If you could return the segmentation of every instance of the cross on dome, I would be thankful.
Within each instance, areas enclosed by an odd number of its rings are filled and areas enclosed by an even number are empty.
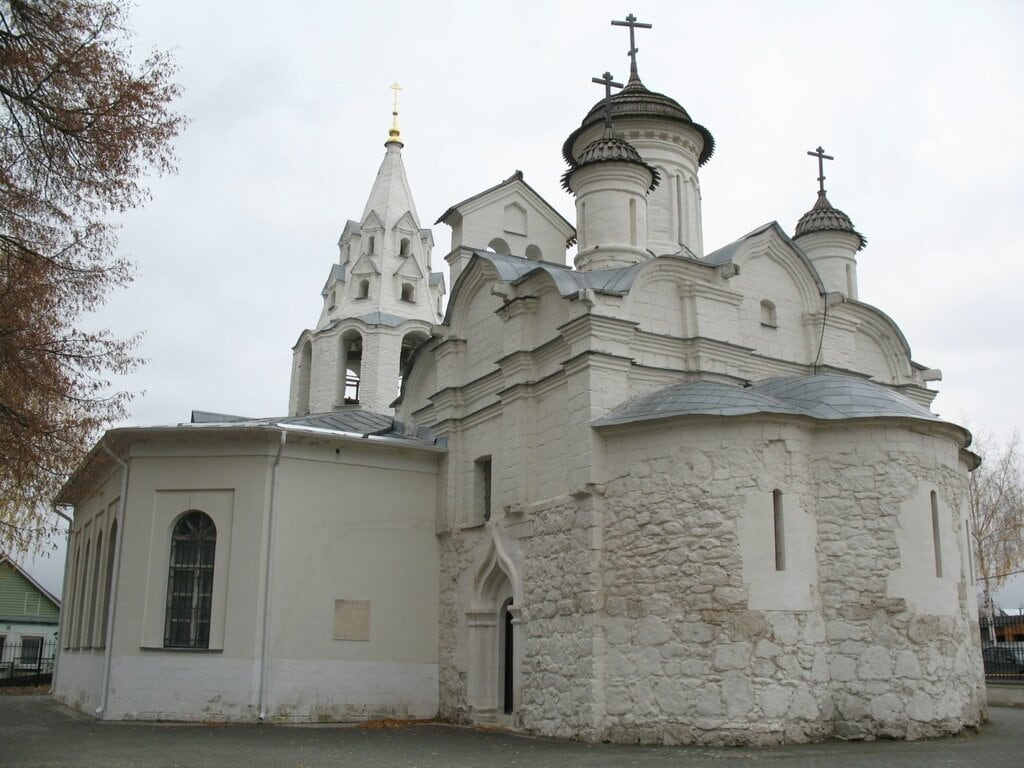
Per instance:
[[[640,82],[637,70],[636,59],[636,54],[638,50],[635,43],[635,29],[649,29],[654,28],[652,24],[638,22],[634,14],[630,13],[625,20],[611,20],[612,26],[625,26],[629,28],[630,40],[630,49],[627,54],[631,60],[630,78],[629,83]]]
[[[403,89],[396,80],[389,88],[394,91],[393,100],[393,120],[391,129],[389,131],[389,137],[387,142],[395,142],[401,144],[400,136],[400,132],[398,124],[398,92]]]
[[[598,84],[603,84],[605,87],[605,125],[606,129],[610,129],[612,125],[611,108],[611,87],[622,88],[622,83],[614,82],[611,73],[606,71],[601,78],[592,78],[592,82]]]
[[[826,154],[825,153],[823,147],[819,146],[815,151],[808,151],[807,155],[818,157],[818,162],[819,174],[818,178],[819,184],[819,194],[824,196],[825,192],[824,183],[825,177],[823,171],[823,160],[834,160],[835,158]]]

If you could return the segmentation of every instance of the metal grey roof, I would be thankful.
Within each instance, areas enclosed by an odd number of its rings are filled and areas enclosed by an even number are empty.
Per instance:
[[[378,311],[359,316],[355,318],[369,325],[392,327],[399,327],[404,321],[404,319],[395,315],[389,313]]]
[[[248,417],[219,413],[196,410],[192,410],[191,414],[190,423],[196,424],[209,423],[236,423],[240,422],[253,421],[252,417]]]
[[[567,266],[541,261],[535,261],[518,256],[502,255],[489,251],[473,250],[475,255],[488,261],[494,266],[502,282],[517,283],[538,270],[548,274],[563,297],[576,295],[581,288],[590,288],[603,293],[626,294],[632,285],[636,275],[644,265],[639,264],[624,268],[578,272]]]
[[[326,295],[327,289],[332,281],[345,282],[346,280],[346,265],[342,264],[333,264],[331,270],[322,290],[322,295]]]
[[[190,427],[202,430],[223,428],[236,429],[280,427],[334,434],[339,437],[343,435],[385,438],[392,441],[397,441],[413,446],[436,447],[437,442],[428,431],[421,430],[416,436],[406,434],[390,415],[380,414],[353,407],[348,407],[335,411],[287,417],[250,418],[202,411],[192,411],[192,423],[178,427]]]
[[[278,420],[279,424],[311,427],[321,429],[367,434],[380,435],[390,433],[393,423],[393,417],[353,408],[337,411],[285,418]]]
[[[768,379],[747,387],[704,381],[682,383],[630,400],[595,422],[594,427],[682,416],[737,416],[761,413],[774,413],[826,420],[891,417],[911,418],[938,421],[936,416],[900,393],[865,379],[833,374],[819,374]]]

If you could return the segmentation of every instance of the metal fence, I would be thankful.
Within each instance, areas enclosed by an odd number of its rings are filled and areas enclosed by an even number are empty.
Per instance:
[[[40,685],[51,682],[57,643],[52,638],[34,637],[21,637],[17,641],[0,643],[0,686]]]
[[[986,682],[995,683],[1024,683],[1024,642],[1016,641],[993,644],[983,643],[982,653]]]

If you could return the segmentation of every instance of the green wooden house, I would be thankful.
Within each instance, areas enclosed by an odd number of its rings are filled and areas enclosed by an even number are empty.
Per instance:
[[[27,670],[39,670],[48,671],[52,666],[60,615],[60,601],[8,556],[0,554],[0,680],[15,677]]]

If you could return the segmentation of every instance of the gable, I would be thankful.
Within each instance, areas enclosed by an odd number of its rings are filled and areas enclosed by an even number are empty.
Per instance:
[[[376,211],[370,211],[365,217],[361,225],[361,229],[379,230],[384,228],[384,225],[380,217]]]
[[[416,259],[412,258],[404,258],[393,274],[400,277],[416,280],[423,280],[424,274]]]
[[[368,254],[363,254],[356,262],[351,271],[351,275],[361,275],[380,274],[381,270],[378,260],[372,257]]]
[[[417,234],[420,230],[417,223],[410,212],[407,211],[400,217],[392,229],[411,234]]]
[[[56,619],[59,615],[59,603],[12,561],[4,557],[0,562],[0,617],[6,618],[39,619]]]

